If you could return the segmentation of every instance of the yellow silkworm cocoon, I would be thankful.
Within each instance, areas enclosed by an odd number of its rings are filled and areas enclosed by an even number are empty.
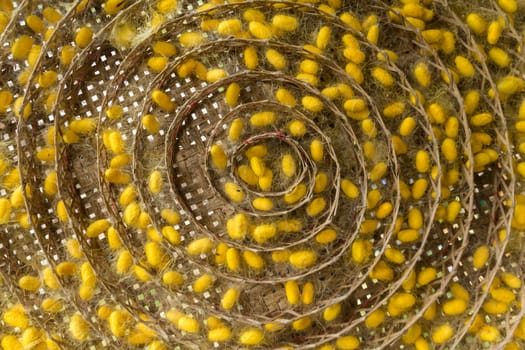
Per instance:
[[[46,29],[46,27],[42,19],[37,16],[33,15],[28,15],[25,20],[26,24],[30,29],[36,33],[43,33]]]
[[[499,40],[501,36],[503,29],[503,27],[500,22],[496,20],[497,21],[492,21],[488,27],[487,32],[487,42],[492,45],[495,45]]]
[[[327,174],[323,172],[319,172],[316,176],[315,178],[314,189],[313,188],[314,193],[319,193],[323,192],[326,188],[328,184],[328,176]]]
[[[295,159],[291,154],[285,154],[282,158],[281,164],[282,166],[283,174],[288,177],[290,177],[294,176],[296,172],[297,166]]]
[[[173,287],[182,285],[184,281],[184,278],[179,272],[175,271],[168,271],[164,273],[162,277],[162,281],[165,285]]]
[[[149,181],[149,189],[152,194],[159,194],[162,189],[162,181],[163,183],[162,175],[160,171],[154,171],[150,174]]]
[[[510,15],[515,13],[517,11],[518,7],[518,2],[515,0],[498,0],[498,6],[505,12]]]
[[[481,341],[494,343],[495,342],[499,340],[501,336],[499,329],[493,326],[487,325],[483,325],[477,334]]]
[[[221,307],[227,310],[231,309],[235,304],[239,298],[240,292],[238,289],[234,288],[229,288],[223,296],[221,300]]]
[[[193,32],[189,31],[191,32],[186,32],[180,35],[178,40],[180,44],[184,47],[188,47],[190,48],[199,45],[203,43],[205,39],[204,38],[200,32]]]
[[[153,134],[157,133],[160,129],[160,124],[157,119],[153,114],[145,114],[141,121],[142,125],[148,132],[148,133]]]
[[[373,120],[368,118],[366,119],[364,119],[361,123],[361,128],[364,134],[370,138],[375,138],[377,135],[377,129]]]
[[[475,73],[475,69],[471,62],[469,61],[466,57],[458,55],[459,56],[456,56],[454,61],[456,66],[457,70],[461,76],[469,78],[473,77]]]
[[[243,239],[246,235],[248,233],[248,229],[249,223],[248,219],[246,215],[242,214],[237,214],[226,222],[226,230],[231,239]]]
[[[276,114],[274,112],[268,111],[262,111],[264,112],[260,112],[253,114],[250,118],[250,123],[255,127],[266,127],[271,125],[275,123],[277,118]]]
[[[509,287],[513,289],[518,289],[520,288],[522,283],[520,278],[513,274],[508,272],[502,272],[500,275],[502,281]]]
[[[357,349],[360,347],[360,343],[359,339],[355,336],[340,336],[336,341],[336,345],[337,349],[346,350],[352,350]]]
[[[286,67],[287,63],[287,61],[285,57],[279,52],[273,49],[268,49],[265,56],[268,61],[274,68],[278,70],[282,70]]]
[[[87,237],[92,238],[98,237],[101,233],[105,232],[110,226],[110,222],[106,219],[100,219],[93,222],[87,227],[86,232]]]
[[[504,97],[512,95],[524,89],[525,87],[525,81],[522,79],[518,77],[508,75],[510,76],[508,76],[503,77],[499,82],[498,80],[497,87],[498,91],[502,94],[505,95]]]
[[[362,239],[356,239],[352,244],[351,252],[352,260],[353,261],[358,264],[361,264],[368,260],[368,259],[372,253],[372,245],[369,241]]]
[[[66,45],[61,49],[60,54],[60,63],[66,66],[70,65],[72,61],[76,54],[76,48],[70,45]]]
[[[93,37],[93,31],[90,27],[84,26],[78,30],[76,35],[75,38],[75,42],[78,47],[83,48],[87,47],[91,41]]]
[[[417,200],[422,198],[425,194],[428,188],[428,180],[425,178],[421,178],[417,180],[413,183],[412,190],[412,197]]]
[[[217,27],[217,33],[224,36],[234,35],[240,32],[242,28],[241,20],[237,19],[228,19],[220,22]]]
[[[126,207],[127,206],[134,201],[135,201],[137,195],[134,186],[130,185],[124,189],[119,197],[119,203],[122,207]]]
[[[250,167],[256,176],[260,176],[259,177],[264,175],[267,169],[264,162],[261,158],[257,156],[254,156],[250,158]]]
[[[239,342],[243,345],[245,345],[252,346],[261,344],[264,340],[264,333],[260,330],[256,328],[250,328],[241,332],[239,336]]]
[[[411,229],[406,229],[398,232],[397,236],[398,240],[404,243],[408,243],[416,241],[419,237],[419,234],[417,230]]]
[[[324,50],[328,45],[330,41],[332,32],[331,28],[328,26],[325,26],[321,27],[317,35],[316,40],[316,45],[318,49]]]
[[[372,77],[379,83],[385,87],[391,87],[394,83],[394,79],[392,75],[386,69],[379,67],[374,67],[371,72]]]
[[[343,179],[341,182],[341,188],[343,192],[347,197],[351,199],[355,199],[359,197],[360,192],[358,187],[348,179]]]
[[[199,331],[200,327],[198,321],[188,316],[183,316],[181,317],[180,317],[177,323],[178,328],[186,332],[191,333],[195,333]]]
[[[68,239],[65,245],[68,252],[73,258],[80,259],[84,256],[83,255],[82,249],[79,242],[75,239]]]
[[[425,173],[429,172],[430,168],[430,156],[427,150],[419,150],[416,154],[415,162],[416,168],[417,171],[421,173]]]
[[[60,285],[59,284],[57,279],[53,271],[50,267],[46,267],[46,268],[42,270],[42,276],[45,286],[52,290],[57,289],[58,289]]]
[[[490,290],[490,294],[493,299],[507,304],[510,304],[514,302],[516,298],[516,295],[510,290],[506,288],[502,287],[500,288],[491,288]]]
[[[479,269],[483,268],[486,264],[490,256],[490,250],[488,246],[487,245],[483,245],[476,248],[472,257],[473,265],[474,268]]]
[[[245,21],[250,22],[250,21],[263,22],[265,21],[265,14],[262,12],[258,10],[253,8],[250,8],[243,12],[243,17]]]
[[[83,118],[81,119],[73,120],[69,126],[69,128],[78,134],[91,134],[97,127],[97,121],[93,118]]]
[[[264,268],[265,263],[263,258],[258,254],[254,252],[250,251],[244,251],[242,254],[244,260],[248,266],[255,270],[260,270]]]
[[[76,273],[77,269],[77,265],[72,262],[61,262],[63,263],[59,263],[56,267],[56,271],[59,276],[70,276]]]
[[[244,55],[243,53],[244,58],[244,62],[247,68],[251,70],[257,69],[258,65],[258,56],[257,51],[255,47],[249,46],[244,51]]]
[[[89,335],[89,324],[84,320],[80,314],[76,314],[71,317],[71,319],[69,325],[69,330],[74,339],[81,341],[82,341],[86,340]]]
[[[319,69],[319,64],[315,61],[308,59],[306,59],[301,61],[299,68],[302,73],[305,73],[315,75],[318,73]]]
[[[157,267],[161,266],[164,261],[165,257],[165,255],[158,243],[154,242],[149,242],[144,245],[144,250],[148,264],[153,267]]]
[[[168,112],[172,112],[175,110],[176,106],[174,102],[172,102],[170,96],[168,95],[164,92],[159,89],[155,89],[151,94],[152,101],[160,108],[165,111]]]
[[[371,43],[377,45],[379,38],[380,31],[379,26],[378,24],[373,24],[368,30],[366,36],[367,40]]]
[[[503,314],[507,312],[509,308],[509,305],[503,302],[502,302],[495,300],[488,300],[483,304],[482,308],[487,314],[494,315],[499,315]]]
[[[289,261],[292,266],[297,269],[304,269],[314,265],[317,260],[317,255],[314,251],[308,250],[301,250],[292,253],[289,258]]]
[[[121,168],[131,163],[131,159],[130,155],[123,153],[113,157],[110,161],[110,168]]]
[[[213,241],[210,239],[206,237],[207,238],[203,238],[195,240],[188,244],[186,248],[188,254],[191,255],[197,255],[206,254],[210,252],[213,248]]]
[[[458,118],[452,116],[452,117],[447,118],[446,122],[445,123],[445,135],[449,138],[456,138],[458,134],[459,130],[459,122]]]
[[[248,27],[250,34],[254,37],[258,39],[265,40],[269,39],[273,36],[271,28],[265,24],[257,21],[250,21],[248,25]]]
[[[289,193],[285,194],[283,200],[288,204],[292,204],[297,202],[298,201],[303,198],[306,193],[307,189],[305,184],[301,183],[300,183]]]
[[[312,74],[304,73],[300,73],[296,75],[296,79],[302,81],[303,81],[313,86],[317,86],[319,82],[319,78],[316,76]]]
[[[340,97],[340,94],[338,88],[335,86],[330,86],[325,88],[321,91],[322,95],[331,100],[332,100],[336,99]]]
[[[42,49],[41,45],[33,45],[27,57],[27,61],[29,65],[29,66],[33,68],[37,62],[39,57],[41,53],[41,49]],[[46,78],[43,74],[38,75],[38,77],[37,81],[38,81],[42,80],[45,85],[45,82]],[[40,86],[45,88],[40,82],[39,83]],[[53,78],[50,74],[49,78]],[[56,75],[55,77],[55,83],[56,81]],[[51,82],[51,83],[48,87],[54,82]]]
[[[141,211],[141,209],[139,205],[136,201],[134,201],[128,205],[125,209],[123,213],[123,221],[129,226],[135,225],[137,222],[139,218]]]
[[[164,41],[156,41],[152,46],[153,52],[158,55],[162,56],[169,57],[176,55],[177,51],[175,46],[171,43]]]
[[[368,315],[365,320],[365,326],[370,329],[376,328],[380,326],[384,321],[386,317],[386,313],[381,309],[378,309],[373,311],[369,314]]]
[[[394,276],[394,272],[392,268],[384,261],[380,260],[374,267],[370,273],[369,276],[370,278],[375,279],[382,281],[390,281],[392,280]]]
[[[300,292],[299,287],[296,281],[295,280],[292,280],[285,282],[285,292],[287,300],[289,304],[294,305],[298,304],[300,301]]]
[[[341,310],[341,306],[340,302],[335,304],[328,307],[324,310],[323,315],[324,320],[328,322],[334,320],[340,314]]]
[[[239,84],[235,83],[231,83],[226,90],[225,95],[225,101],[228,106],[233,107],[237,105],[240,93],[240,88]],[[241,131],[242,129],[242,120],[240,119],[235,119],[241,122]],[[230,139],[231,137],[231,130],[230,132]],[[233,121],[232,124],[233,126]]]
[[[128,250],[123,250],[119,255],[117,259],[116,266],[116,272],[119,274],[123,274],[127,272],[133,263],[133,258]]]
[[[212,276],[208,274],[204,274],[196,280],[193,284],[193,288],[194,292],[199,293],[200,293],[204,292],[210,288],[213,282],[213,280]]]
[[[258,210],[263,211],[269,211],[273,209],[274,208],[274,204],[271,198],[257,198],[252,201],[252,203],[253,207]]]
[[[362,71],[360,67],[354,63],[350,62],[346,64],[345,69],[346,73],[358,84],[361,85],[364,81],[364,76]]]
[[[405,259],[405,257],[401,251],[395,248],[389,247],[385,250],[384,254],[387,260],[391,262],[396,264],[400,264],[404,263]]]
[[[476,13],[470,13],[466,18],[466,22],[470,29],[476,34],[482,36],[487,29],[487,24],[484,18],[480,15]]]
[[[384,177],[388,168],[387,167],[386,163],[382,162],[379,162],[370,170],[369,177],[371,181],[377,181]]]
[[[228,327],[220,327],[212,329],[208,332],[208,340],[214,342],[224,342],[230,340],[232,335],[231,331]]]
[[[180,235],[180,233],[172,227],[170,226],[165,226],[161,229],[162,235],[162,236],[172,244],[175,245],[179,244],[181,240]]]
[[[461,203],[458,201],[453,201],[448,204],[448,206],[446,210],[446,219],[449,223],[453,223],[455,222],[457,217],[460,212],[461,208]]]
[[[505,68],[509,66],[511,62],[511,59],[507,52],[500,48],[496,47],[493,47],[489,50],[488,55],[492,62],[493,62],[498,66],[501,68]]]
[[[121,105],[113,105],[109,107],[108,107],[106,111],[106,115],[109,119],[113,120],[117,120],[121,118],[123,115],[123,109]]]
[[[2,319],[8,326],[15,327],[22,329],[28,328],[29,320],[22,304],[17,304],[10,308],[6,310],[3,314]]]
[[[409,210],[408,217],[408,226],[412,229],[418,230],[419,229],[423,227],[423,215],[421,211],[418,207],[414,207]]]
[[[28,275],[24,275],[26,276],[21,277],[18,282],[18,286],[22,289],[30,292],[34,292],[38,290],[40,288],[41,284],[40,279],[37,277],[32,276]]]
[[[259,144],[259,145],[252,146],[245,151],[245,155],[247,158],[251,158],[256,156],[262,158],[266,156],[268,152],[268,151],[267,147],[263,144]]]
[[[107,147],[109,151],[115,154],[119,154],[123,152],[125,149],[125,143],[120,132],[115,130],[116,131],[110,131],[107,136]]]
[[[59,300],[49,297],[43,300],[41,305],[44,310],[48,312],[55,313],[60,312],[63,308],[63,303]]]
[[[323,160],[324,156],[324,147],[323,143],[319,140],[315,139],[311,142],[310,147],[310,152],[311,156],[314,161],[319,162]]]
[[[381,193],[378,189],[374,189],[374,190],[369,191],[367,195],[367,209],[371,209],[375,208],[377,204],[378,204],[382,197]]]
[[[277,233],[277,229],[275,225],[273,224],[260,224],[255,227],[253,231],[253,236],[254,240],[260,244],[264,243],[268,240],[274,237]]]
[[[160,72],[166,67],[168,63],[168,59],[166,57],[158,56],[153,56],[148,59],[147,64],[150,69],[154,72]]]
[[[227,250],[226,255],[226,264],[229,270],[234,271],[238,271],[240,268],[241,259],[240,261],[240,255],[237,249],[232,247]]]
[[[175,225],[179,223],[180,221],[180,215],[175,211],[171,209],[165,208],[161,210],[161,216],[167,223],[171,225]]]
[[[291,135],[295,137],[301,137],[305,135],[307,131],[307,129],[305,125],[302,121],[298,120],[294,120],[289,124],[288,128],[290,132]]]
[[[212,69],[206,72],[206,81],[211,83],[216,82],[227,77],[228,74],[227,73],[224,69],[216,68],[218,69]]]
[[[307,215],[311,217],[314,217],[320,214],[326,207],[326,200],[322,197],[317,197],[310,202],[307,207],[306,210]]]
[[[374,232],[378,227],[379,223],[377,220],[371,219],[365,219],[361,224],[359,232],[362,234],[369,234]]]
[[[454,334],[454,330],[450,324],[446,323],[437,327],[432,331],[431,336],[432,341],[437,344],[443,344],[447,342]]]
[[[254,173],[250,166],[246,165],[242,165],[238,167],[237,172],[240,178],[246,183],[253,186],[258,184],[259,180],[258,176]]]
[[[284,88],[279,88],[276,92],[275,96],[278,101],[282,104],[291,107],[295,107],[297,103],[297,102],[294,96],[291,92]]]
[[[302,331],[307,329],[312,325],[313,321],[311,317],[307,316],[296,320],[297,321],[292,322],[292,329],[296,331]]]
[[[344,49],[343,53],[344,57],[354,64],[358,64],[358,65],[364,62],[366,58],[366,57],[365,53],[358,48],[350,47],[348,47]]]
[[[318,98],[313,96],[304,96],[301,101],[304,108],[309,111],[315,113],[319,112],[323,110],[324,106],[323,102]]]
[[[222,170],[226,169],[228,160],[226,154],[224,150],[221,145],[215,144],[211,146],[210,153],[213,165],[217,168],[221,170]]]
[[[420,286],[424,286],[427,285],[433,281],[437,278],[437,271],[435,268],[429,267],[431,268],[425,268],[419,272],[418,276],[417,277],[417,282]]]
[[[420,85],[424,87],[428,87],[430,84],[432,77],[429,69],[427,64],[424,62],[420,62],[418,63],[417,63],[414,69],[414,76],[416,80]]]
[[[402,102],[395,102],[386,106],[383,110],[383,115],[388,118],[394,118],[399,116],[402,115],[405,110],[405,104]]]
[[[391,203],[389,202],[384,202],[377,208],[376,213],[376,218],[379,219],[383,219],[389,216],[391,213],[393,209],[393,207]]]
[[[406,344],[412,344],[420,337],[422,332],[422,328],[420,324],[418,323],[414,323],[413,325],[408,328],[405,334],[401,337],[402,341]]]
[[[293,233],[301,231],[302,227],[302,223],[301,220],[297,219],[286,219],[278,221],[277,225],[277,229],[281,232],[289,233]]]
[[[454,140],[450,138],[447,138],[442,142],[441,147],[441,151],[445,159],[450,162],[454,162],[457,158],[457,149],[456,144]]]
[[[278,29],[286,32],[293,31],[297,29],[298,23],[296,18],[292,16],[286,15],[275,15],[272,19],[272,25],[276,28]]]
[[[273,173],[271,169],[266,168],[265,172],[262,176],[258,177],[258,184],[259,188],[263,191],[268,191],[271,189],[273,181]]]
[[[303,289],[301,297],[302,304],[309,305],[313,303],[315,291],[314,286],[311,282],[308,282],[303,285]]]
[[[22,60],[27,58],[33,44],[33,40],[30,36],[26,35],[22,35],[18,37],[17,37],[15,41],[13,43],[11,47],[11,53],[14,59]]]
[[[11,91],[6,90],[4,91],[0,91],[0,113],[4,113],[9,107],[13,100],[13,95],[11,92]]]

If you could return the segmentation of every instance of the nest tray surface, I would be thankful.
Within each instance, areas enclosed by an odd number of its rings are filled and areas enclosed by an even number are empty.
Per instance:
[[[525,349],[524,272],[525,184],[525,0],[371,0],[236,1],[232,0],[59,1],[0,0],[0,345],[4,350],[33,349],[343,349]]]

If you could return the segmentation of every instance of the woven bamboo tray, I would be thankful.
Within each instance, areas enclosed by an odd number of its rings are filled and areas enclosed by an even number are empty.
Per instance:
[[[382,1],[318,0],[286,1],[159,0],[132,1],[0,1],[0,344],[3,349],[418,349],[525,349],[523,271],[525,144],[524,54],[525,4],[522,0],[477,1],[417,0]]]

